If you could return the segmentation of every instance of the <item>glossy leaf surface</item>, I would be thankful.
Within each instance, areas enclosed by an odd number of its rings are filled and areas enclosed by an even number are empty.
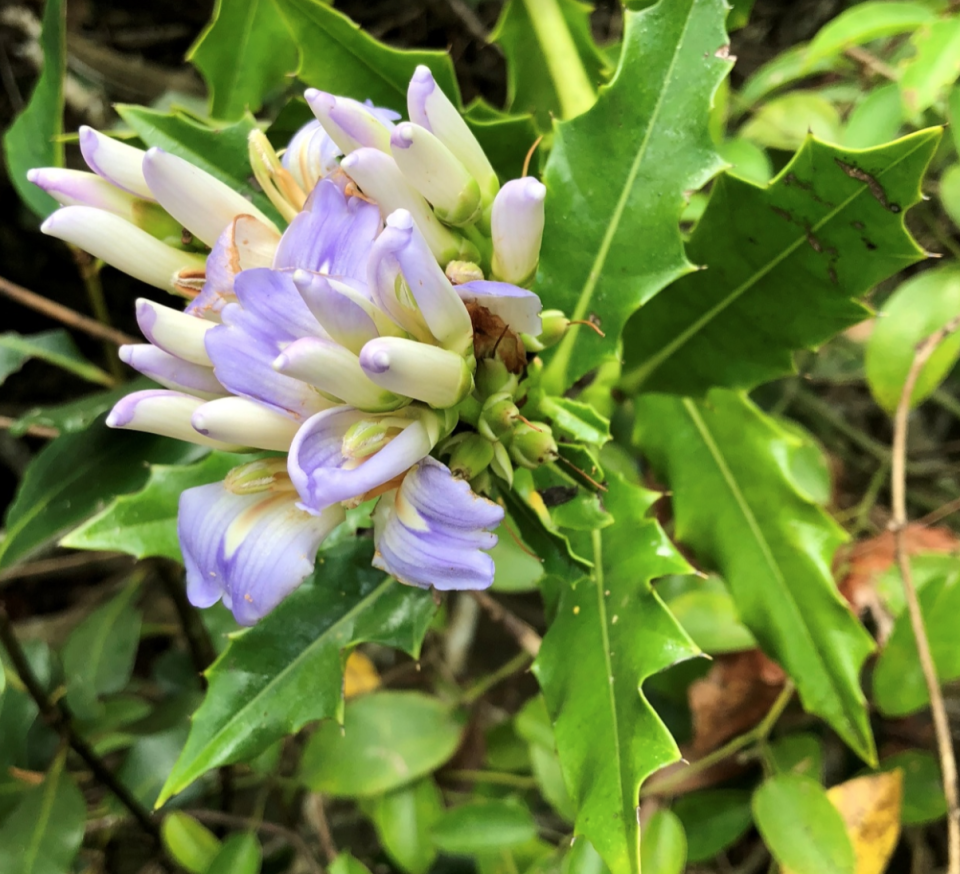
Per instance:
[[[66,3],[62,0],[48,0],[45,4],[40,41],[43,60],[41,72],[29,101],[3,136],[3,146],[9,178],[22,200],[40,217],[46,217],[58,207],[57,201],[26,179],[27,170],[36,167],[63,167],[64,157],[63,143],[58,140],[63,131],[63,93],[66,62]]]
[[[69,773],[64,768],[64,757],[60,756],[42,782],[27,790],[22,796],[17,807],[0,828],[0,871],[21,874],[52,874],[70,870],[83,838],[86,810],[84,799]]]
[[[882,279],[923,258],[923,252],[906,232],[902,213],[920,198],[919,181],[940,138],[940,129],[930,129],[872,150],[850,152],[809,139],[792,161],[766,189],[729,176],[721,177],[713,187],[710,202],[687,247],[690,260],[707,268],[687,275],[652,301],[628,323],[624,333],[625,366],[622,384],[626,389],[699,395],[714,387],[749,388],[793,371],[793,351],[813,347],[865,317],[868,311],[854,300]]]
[[[118,497],[105,509],[62,540],[62,545],[76,549],[109,550],[124,552],[139,558],[159,556],[181,561],[176,522],[180,495],[186,489],[221,480],[229,471],[253,457],[215,451],[198,462],[188,465],[155,465],[151,467],[146,485],[138,492]]]
[[[501,46],[507,59],[507,105],[512,111],[533,114],[542,130],[549,130],[553,117],[562,118],[561,103],[530,16],[528,5],[524,0],[512,0],[504,5],[496,27],[490,38]],[[590,6],[577,0],[559,0],[558,6],[588,78],[595,87],[601,84],[610,74],[607,60],[594,42],[590,27]]]
[[[873,643],[838,593],[829,570],[834,551],[845,538],[843,532],[799,486],[789,470],[789,458],[800,444],[799,438],[788,433],[739,394],[715,389],[704,402],[645,394],[637,400],[637,434],[641,448],[672,490],[677,539],[691,548],[703,564],[716,568],[728,583],[742,620],[766,652],[786,670],[794,680],[805,708],[828,721],[847,743],[867,762],[876,759],[863,695],[859,683],[859,671]]]
[[[377,642],[416,654],[436,606],[428,593],[387,580],[370,566],[372,547],[367,541],[353,541],[319,556],[317,571],[258,625],[231,640],[226,650],[207,672],[209,687],[203,704],[194,716],[189,739],[161,794],[159,804],[217,765],[252,756],[285,735],[294,733],[309,721],[328,718],[343,719],[342,670],[347,651],[361,641]]]
[[[187,56],[201,72],[207,82],[211,100],[211,114],[214,118],[232,121],[239,120],[247,111],[258,112],[266,95],[285,84],[287,76],[295,66],[295,44],[273,0],[246,0],[240,3],[229,0],[219,0],[210,22]]]
[[[798,775],[779,775],[764,782],[754,795],[752,805],[757,828],[774,857],[782,866],[797,874],[854,874],[855,866],[854,851],[842,818],[817,781]]]
[[[392,48],[376,40],[344,15],[318,0],[275,0],[301,52],[297,77],[306,84],[337,95],[342,95],[363,101],[370,99],[376,105],[405,113],[407,87],[416,67],[421,64],[428,66],[442,89],[456,105],[461,101],[451,58],[446,52],[431,50],[401,50]]]
[[[656,522],[645,515],[658,495],[632,486],[611,475],[603,501],[617,521],[594,535],[599,569],[573,587],[561,580],[557,615],[547,633],[534,668],[552,717],[560,762],[577,811],[574,830],[588,838],[614,874],[638,873],[639,861],[639,830],[635,813],[639,786],[645,776],[680,757],[675,743],[639,690],[645,678],[698,652],[650,587],[649,579],[667,574],[689,572],[686,562],[676,553]]]
[[[464,725],[439,699],[416,692],[384,691],[363,696],[346,704],[342,726],[333,720],[323,723],[311,737],[304,750],[300,766],[300,779],[314,791],[338,796],[359,797],[376,795],[393,790],[435,770],[453,754],[461,740]]]
[[[33,358],[40,359],[63,369],[88,381],[108,386],[114,384],[111,376],[84,358],[68,333],[63,328],[25,336],[12,331],[0,334],[0,384],[11,374],[20,369],[25,362]]]
[[[575,325],[549,356],[548,385],[558,393],[615,351],[621,327],[632,312],[674,279],[693,269],[684,254],[678,224],[685,192],[701,187],[722,165],[709,140],[707,119],[713,94],[730,67],[723,25],[727,6],[720,0],[662,0],[648,9],[624,12],[624,40],[618,72],[592,109],[573,120],[556,124],[553,148],[545,170],[548,209],[536,290],[548,306],[562,309],[572,320],[596,316],[607,338],[601,339],[591,330]],[[645,258],[637,259],[637,241],[643,240]]]
[[[5,521],[6,537],[0,544],[0,567],[8,566],[83,521],[116,496],[142,487],[148,475],[146,463],[170,463],[194,460],[206,453],[205,449],[163,437],[108,429],[101,420],[97,420],[84,431],[60,436],[35,456],[7,513]]]

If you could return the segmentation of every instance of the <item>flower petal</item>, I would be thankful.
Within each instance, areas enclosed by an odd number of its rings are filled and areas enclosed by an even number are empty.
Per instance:
[[[289,449],[288,468],[291,479],[301,498],[303,507],[312,512],[319,512],[333,504],[354,499],[389,482],[402,474],[431,450],[437,439],[437,430],[428,428],[424,421],[406,420],[399,414],[388,416],[366,413],[347,407],[341,407],[316,414],[302,425]],[[375,453],[361,460],[346,457],[342,451],[344,437],[350,427],[364,420],[396,422],[404,429]]]
[[[454,287],[464,303],[477,303],[504,320],[514,332],[527,334],[536,337],[541,333],[542,328],[540,316],[542,305],[540,298],[533,292],[505,282],[479,280],[459,285]]]
[[[503,508],[473,493],[466,481],[455,478],[447,467],[434,459],[426,457],[409,472],[396,492],[383,496],[375,513],[375,539],[377,550],[373,563],[406,584],[443,590],[484,589],[493,584],[494,562],[484,551],[496,546],[497,538],[489,529],[497,528],[504,516]]]
[[[145,390],[128,394],[115,404],[106,420],[107,427],[139,431],[166,436],[192,443],[226,451],[236,451],[244,447],[236,444],[228,444],[201,434],[192,427],[191,418],[198,407],[205,403],[203,399],[179,392],[166,390]]]
[[[216,377],[231,393],[260,402],[277,411],[301,420],[332,405],[313,388],[294,378],[278,373],[273,367],[273,363],[285,347],[296,340],[306,336],[327,337],[323,329],[306,307],[289,274],[262,268],[243,271],[236,277],[234,288],[238,301],[226,305],[221,312],[222,322],[207,334],[206,347],[214,366]]]
[[[371,248],[382,227],[379,207],[358,197],[347,197],[334,182],[322,180],[316,187],[305,204],[304,210],[295,217],[281,239],[273,264],[276,269],[299,268],[318,273],[365,281],[367,260]]]
[[[183,392],[201,398],[211,399],[224,396],[227,392],[216,379],[211,368],[186,361],[150,344],[123,345],[119,349],[119,356],[122,361],[156,382],[170,389]]]
[[[252,625],[273,609],[313,571],[316,551],[323,540],[344,518],[343,510],[336,506],[318,516],[298,510],[293,491],[268,491],[245,495],[235,495],[219,483],[187,489],[180,498],[178,532],[186,569],[188,598],[197,607],[208,607],[222,598],[241,625]]]

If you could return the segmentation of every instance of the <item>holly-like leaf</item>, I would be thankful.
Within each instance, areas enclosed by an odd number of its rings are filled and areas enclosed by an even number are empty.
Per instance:
[[[61,328],[30,335],[22,335],[16,332],[7,332],[0,335],[0,384],[11,374],[20,369],[25,362],[33,358],[42,360],[68,371],[88,381],[107,386],[113,385],[114,381],[111,376],[87,360],[82,354],[67,331]]]
[[[107,550],[123,552],[139,558],[161,556],[180,561],[181,555],[176,526],[180,495],[187,489],[221,480],[229,471],[253,457],[215,451],[196,463],[189,465],[155,465],[151,467],[146,485],[138,492],[117,497],[107,508],[65,537],[60,544],[74,549]]]
[[[553,720],[557,749],[567,786],[576,807],[575,833],[587,836],[614,874],[639,874],[639,829],[636,813],[639,785],[649,774],[680,757],[676,744],[639,689],[645,678],[699,652],[649,586],[650,578],[673,573],[689,573],[689,566],[673,548],[656,521],[645,515],[659,495],[630,485],[618,476],[611,476],[603,502],[617,522],[593,534],[595,570],[591,577],[579,580],[575,588],[564,582],[556,616],[546,635],[534,668]]]
[[[539,40],[540,35],[534,25],[525,0],[510,0],[504,6],[490,40],[501,45],[507,60],[507,106],[512,110],[533,115],[542,130],[549,130],[552,117],[563,117],[560,99]],[[605,82],[611,72],[607,59],[593,40],[590,24],[591,6],[578,0],[558,0],[557,6],[569,32],[588,78],[595,87]]]
[[[63,166],[64,158],[63,145],[59,138],[63,131],[63,85],[65,78],[66,54],[66,4],[61,0],[46,0],[40,42],[43,55],[43,67],[29,102],[4,135],[3,144],[9,179],[24,202],[39,216],[46,217],[60,206],[52,197],[27,180],[26,173],[31,168],[50,166]]]
[[[434,50],[399,50],[378,42],[347,17],[319,0],[275,0],[299,48],[300,61],[296,76],[306,84],[334,94],[348,96],[362,101],[368,99],[378,106],[405,112],[407,87],[416,67],[422,63],[430,68],[440,87],[454,103],[459,104],[460,96],[452,61],[447,52]]]
[[[865,317],[867,309],[853,300],[890,275],[925,257],[904,227],[904,211],[920,199],[920,180],[941,136],[940,128],[922,131],[878,148],[861,151],[841,149],[810,139],[770,185],[764,189],[728,175],[717,180],[707,208],[687,247],[691,260],[708,268],[683,277],[631,319],[624,332],[624,389],[699,395],[713,387],[748,388],[793,371],[793,350],[812,348]]]
[[[0,568],[10,565],[84,521],[117,496],[141,488],[147,479],[149,463],[183,463],[192,461],[208,452],[205,448],[160,436],[115,431],[106,427],[101,417],[82,432],[62,435],[47,445],[32,461],[7,512],[5,523],[6,536],[0,543]]]
[[[792,457],[804,444],[738,393],[714,389],[703,403],[667,396],[644,395],[637,399],[637,436],[641,447],[672,491],[677,539],[692,548],[700,561],[718,570],[730,586],[740,617],[768,655],[779,663],[793,678],[805,709],[825,719],[862,758],[872,763],[876,758],[863,694],[859,684],[859,671],[874,643],[838,593],[830,572],[832,555],[846,535],[810,498],[791,472]]]
[[[356,539],[321,555],[315,574],[255,627],[231,639],[229,646],[207,672],[208,688],[205,700],[194,716],[189,739],[157,801],[158,806],[212,768],[252,757],[273,742],[302,728],[309,721],[330,718],[343,719],[343,664],[350,649],[360,642],[369,641],[399,648],[416,656],[436,606],[428,592],[396,583],[371,567],[372,543]]]
[[[211,20],[187,55],[204,76],[210,92],[211,114],[214,118],[232,121],[240,119],[247,111],[257,112],[262,105],[264,97],[284,84],[295,63],[296,46],[274,0],[242,0],[238,2],[218,0]]]
[[[248,135],[256,126],[254,119],[248,115],[231,125],[219,128],[207,127],[181,113],[166,113],[131,105],[117,105],[115,110],[147,146],[156,146],[181,157],[225,183],[249,199],[268,216],[279,221],[279,215],[267,197],[251,183],[252,177],[248,154]]]
[[[548,204],[537,289],[546,305],[564,310],[571,319],[598,318],[606,338],[575,324],[549,356],[545,383],[555,394],[616,351],[620,332],[630,314],[674,279],[694,269],[685,257],[678,223],[686,192],[701,187],[723,164],[711,145],[708,124],[712,96],[730,67],[724,23],[727,7],[723,0],[663,0],[640,12],[624,10],[624,44],[616,75],[592,109],[575,119],[556,124],[554,145],[545,170]]]

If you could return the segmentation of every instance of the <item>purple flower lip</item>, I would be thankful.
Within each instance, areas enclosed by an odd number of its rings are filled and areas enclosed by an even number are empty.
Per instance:
[[[395,128],[391,135],[391,146],[401,149],[407,149],[414,143],[414,137],[411,123],[402,123]]]
[[[368,354],[362,356],[361,361],[365,370],[374,373],[381,374],[387,372],[390,368],[391,361],[390,354],[385,350],[375,350]]]

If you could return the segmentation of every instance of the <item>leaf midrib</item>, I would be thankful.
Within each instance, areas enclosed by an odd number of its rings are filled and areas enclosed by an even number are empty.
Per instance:
[[[780,567],[776,560],[751,508],[742,493],[734,476],[729,468],[706,423],[700,415],[693,401],[685,397],[682,403],[707,448],[736,504],[745,520],[759,547],[774,580],[786,599],[797,619],[795,625],[807,642],[816,662],[824,674],[830,681],[829,685],[835,696],[841,703],[841,713],[845,722],[854,735],[859,734],[858,728],[849,721],[842,703],[842,699],[836,692],[828,666],[822,657],[799,608],[795,601]]]
[[[245,48],[249,43],[254,21],[260,6],[260,0],[249,0],[249,14],[246,20],[238,47],[234,55],[235,61],[229,65],[230,71],[228,96],[226,100],[221,96],[220,100],[228,104],[232,103],[234,94],[237,89],[237,83],[240,78],[240,72],[242,65],[238,60],[246,57]],[[214,102],[219,102],[216,93],[214,93]]]
[[[870,190],[866,182],[861,187],[811,227],[809,233],[805,230],[785,249],[740,285],[733,289],[727,297],[716,304],[670,342],[624,378],[621,383],[622,388],[629,392],[638,391],[649,376],[659,368],[682,347],[792,254],[809,240],[809,235],[818,232],[841,212],[849,207],[851,203]],[[925,145],[925,140],[918,138],[917,146],[886,167],[876,175],[881,178]],[[790,169],[789,164],[785,171]]]
[[[572,322],[584,319],[600,278],[638,174],[651,138],[658,121],[661,110],[693,16],[697,0],[690,0],[688,12],[668,67],[662,80],[663,86],[660,91],[644,135],[633,161],[604,235],[571,318]],[[551,370],[560,371],[565,382],[570,358],[580,329],[580,325],[571,325],[553,360]],[[620,72],[609,85],[613,87],[618,83]]]
[[[382,593],[395,582],[391,577],[387,579],[340,617],[337,621],[332,624],[281,671],[274,676],[257,694],[233,714],[232,718],[213,734],[205,743],[205,749],[209,749],[212,744],[227,733],[248,710],[265,697],[309,656],[314,652],[321,643],[326,643],[329,636],[359,612],[381,597]],[[161,802],[172,795],[165,786],[157,802]],[[203,758],[199,755],[192,761],[192,768],[196,768],[198,762],[202,762]],[[179,769],[175,768],[168,781],[169,786]],[[181,788],[179,783],[174,783],[173,793]],[[183,769],[183,773],[190,774],[190,769]],[[347,641],[344,646],[349,645],[351,641]]]

